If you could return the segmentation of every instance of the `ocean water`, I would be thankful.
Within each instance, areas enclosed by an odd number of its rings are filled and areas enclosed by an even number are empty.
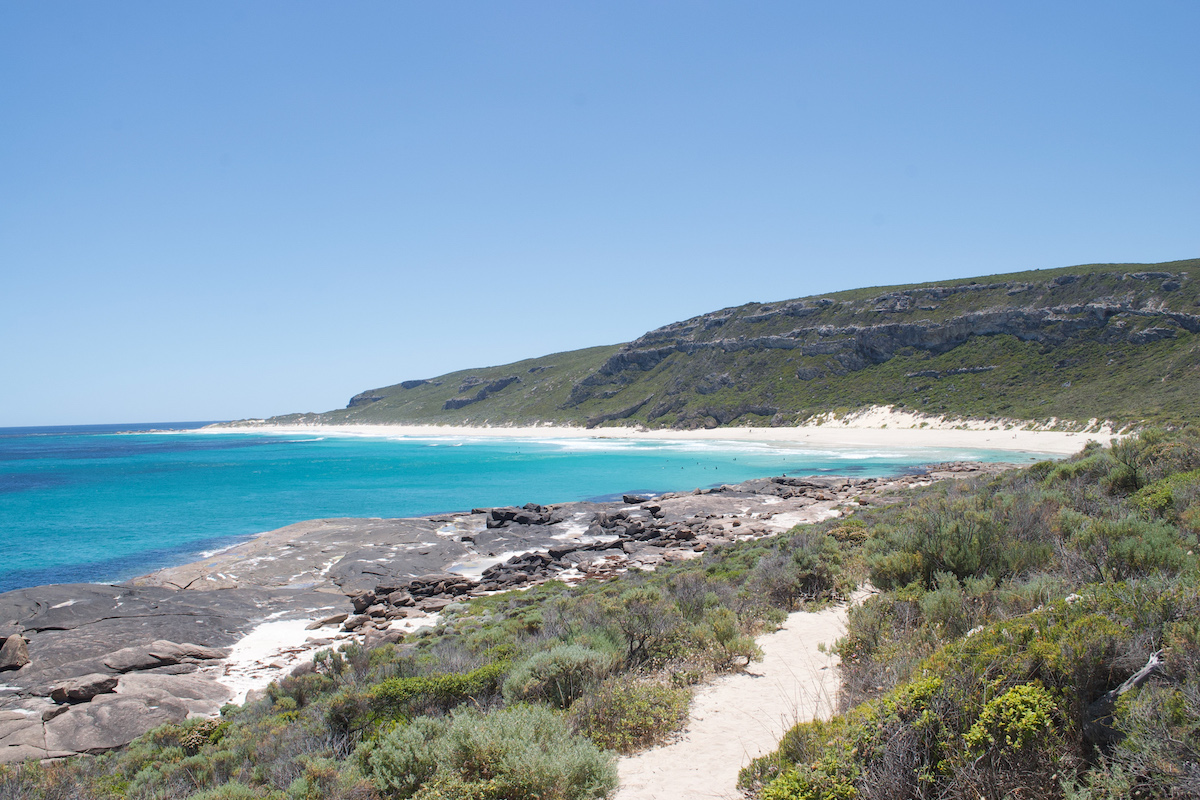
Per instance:
[[[464,510],[472,507],[582,500],[636,492],[688,490],[777,474],[845,474],[865,477],[893,474],[923,463],[951,460],[1025,460],[1033,456],[1008,452],[953,449],[827,450],[730,442],[637,442],[603,439],[538,440],[498,439],[414,439],[266,433],[187,433],[202,423],[161,424],[0,429],[0,591],[46,583],[119,581],[165,566],[184,563],[258,533],[307,519],[335,517],[400,517]]]

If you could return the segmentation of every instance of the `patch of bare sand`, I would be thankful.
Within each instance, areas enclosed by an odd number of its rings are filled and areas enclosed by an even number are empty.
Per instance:
[[[678,800],[682,798],[741,798],[736,785],[739,770],[755,758],[773,751],[785,731],[798,722],[831,715],[839,685],[837,657],[818,651],[818,644],[829,646],[845,633],[846,609],[844,605],[814,613],[798,612],[790,614],[782,629],[757,639],[765,655],[762,661],[751,664],[745,672],[724,676],[701,688],[695,696],[685,734],[674,743],[619,760],[620,787],[614,800]]]

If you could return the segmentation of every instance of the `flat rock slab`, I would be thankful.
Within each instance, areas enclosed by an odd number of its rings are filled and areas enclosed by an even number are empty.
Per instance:
[[[183,704],[187,709],[187,716],[212,716],[218,713],[222,705],[233,697],[233,692],[228,687],[205,676],[133,673],[121,677],[115,693],[123,696],[153,698],[164,695]]]
[[[45,747],[47,751],[78,753],[99,753],[125,744],[149,730],[162,724],[182,722],[190,713],[188,704],[161,691],[133,695],[117,694],[99,696],[88,703],[73,707],[67,712],[45,723]]]
[[[441,569],[464,552],[457,533],[445,531],[446,523],[431,519],[325,519],[302,522],[258,535],[252,539],[199,562],[161,570],[133,580],[131,584],[203,591],[248,587],[345,590],[372,589],[380,582],[391,578],[404,579]]]

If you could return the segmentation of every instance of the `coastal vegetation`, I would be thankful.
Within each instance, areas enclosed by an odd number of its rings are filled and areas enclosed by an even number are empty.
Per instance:
[[[788,301],[745,304],[664,326],[626,344],[591,348],[405,382],[359,393],[344,410],[273,418],[274,422],[500,425],[551,423],[595,426],[622,425],[688,429],[732,425],[782,425],[884,405],[931,417],[993,419],[1076,430],[1094,419],[1122,425],[1179,424],[1195,418],[1200,409],[1200,342],[1200,259],[1167,263],[1090,265],[902,286],[860,289]]]
[[[1200,578],[1196,549],[1200,525],[1200,435],[1149,430],[1107,448],[1092,445],[1070,460],[906,491],[902,503],[888,503],[774,537],[710,548],[699,558],[572,586],[556,581],[448,605],[437,627],[370,650],[354,644],[324,651],[252,703],[224,708],[220,718],[160,727],[120,751],[94,757],[0,769],[0,799],[171,800],[175,798],[301,800],[602,798],[615,789],[614,757],[669,740],[685,721],[691,688],[715,674],[740,668],[760,656],[752,637],[777,626],[790,610],[840,601],[864,584],[878,591],[850,611],[847,635],[836,645],[843,664],[839,713],[830,720],[800,724],[786,734],[777,751],[743,769],[741,788],[762,800],[1036,796],[1090,798],[1195,796],[1200,787]]]
[[[1045,462],[995,478],[936,487],[912,505],[861,515],[866,534],[856,556],[879,593],[850,611],[848,633],[836,646],[842,661],[841,713],[830,720],[797,725],[784,738],[777,751],[742,770],[741,786],[763,800],[855,798],[1155,798],[1196,797],[1200,792],[1200,578],[1195,552],[1200,528],[1200,436],[1149,431],[1104,449],[1094,445],[1064,463]]]
[[[160,727],[118,752],[50,764],[0,768],[0,798],[119,800],[266,798],[273,800],[416,798],[420,800],[607,797],[615,788],[615,757],[667,741],[686,721],[692,688],[715,674],[740,668],[760,656],[753,636],[777,627],[789,611],[806,602],[828,602],[844,589],[837,580],[836,543],[820,527],[712,550],[705,557],[572,586],[555,581],[446,606],[437,625],[399,642],[368,649],[354,644],[320,651],[313,661],[270,687],[266,697],[241,707],[225,706],[220,718]]]

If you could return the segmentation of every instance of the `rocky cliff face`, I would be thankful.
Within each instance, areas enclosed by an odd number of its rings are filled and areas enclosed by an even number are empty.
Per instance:
[[[785,353],[795,365],[792,378],[802,382],[859,371],[887,362],[899,353],[923,352],[935,355],[947,353],[977,337],[1005,336],[1054,348],[1085,336],[1096,342],[1137,346],[1200,331],[1200,317],[1191,292],[1179,291],[1192,282],[1187,271],[1060,275],[1039,283],[1020,281],[910,288],[864,297],[828,297],[727,309],[659,328],[626,345],[573,388],[565,406],[576,407],[591,400],[612,398],[676,355],[676,369],[707,354],[706,364],[735,361],[728,356]],[[701,395],[746,381],[746,370],[695,376],[694,390]],[[946,371],[958,374],[989,371],[991,364]]]

